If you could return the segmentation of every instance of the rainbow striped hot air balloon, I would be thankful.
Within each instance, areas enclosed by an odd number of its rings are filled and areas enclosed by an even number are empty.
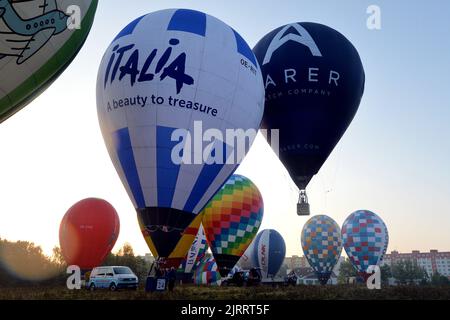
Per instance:
[[[323,215],[319,215],[313,217],[307,221],[303,228],[301,236],[301,242],[304,253],[310,265],[317,274],[320,284],[325,285],[328,281],[334,267],[338,261],[342,250],[342,241],[340,229],[337,223],[330,217]]]
[[[367,274],[368,267],[372,265],[379,265],[383,258],[387,250],[389,239],[387,227],[381,218],[373,212],[366,210],[358,210],[350,215],[345,221],[342,228],[342,233],[344,248],[350,260],[361,276],[366,281],[370,274]]]
[[[208,257],[202,261],[196,270],[194,274],[194,283],[198,285],[220,285],[221,281],[221,276],[218,269],[216,262],[213,257]]]
[[[226,276],[246,250],[256,235],[261,224],[263,216],[263,199],[258,189],[251,180],[243,176],[235,174],[231,177],[213,198],[204,209],[202,222],[208,242],[218,266],[220,272],[222,276]]]

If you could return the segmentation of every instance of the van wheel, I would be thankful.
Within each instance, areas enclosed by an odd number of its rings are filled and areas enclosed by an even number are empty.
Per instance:
[[[117,291],[117,287],[115,283],[111,283],[109,287],[110,291]]]
[[[95,284],[93,283],[91,283],[89,287],[90,292],[91,291],[95,291],[96,287],[95,289]]]

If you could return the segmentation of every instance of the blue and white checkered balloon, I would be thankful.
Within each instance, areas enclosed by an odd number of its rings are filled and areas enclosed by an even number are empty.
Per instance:
[[[342,250],[342,241],[340,228],[336,222],[330,217],[323,215],[319,215],[313,217],[304,224],[301,236],[301,242],[304,253],[310,265],[316,273],[321,284],[325,285],[328,281],[332,273],[333,269],[340,257]]]

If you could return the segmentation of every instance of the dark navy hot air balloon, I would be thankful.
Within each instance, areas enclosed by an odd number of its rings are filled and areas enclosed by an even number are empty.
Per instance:
[[[279,143],[280,151],[280,159],[301,191],[300,196],[299,214],[310,214],[305,189],[312,178],[320,169],[348,127],[357,112],[364,90],[365,76],[362,63],[357,50],[344,36],[332,28],[316,23],[294,23],[277,28],[265,36],[254,48],[254,52],[261,66],[266,89],[266,102],[262,128],[271,129],[280,129]]]

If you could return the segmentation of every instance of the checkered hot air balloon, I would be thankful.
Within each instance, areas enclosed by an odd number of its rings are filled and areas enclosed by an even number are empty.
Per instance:
[[[344,248],[350,260],[361,276],[366,280],[370,276],[366,272],[368,267],[372,265],[379,265],[383,258],[387,250],[389,239],[387,227],[381,218],[373,212],[366,210],[358,210],[350,215],[345,221],[342,228],[342,235]]]
[[[194,274],[194,284],[201,285],[220,285],[221,281],[221,276],[218,270],[217,264],[213,257],[208,257],[200,262],[200,264],[196,270]]]
[[[218,266],[220,272],[222,276],[226,276],[246,250],[256,235],[261,224],[263,216],[263,199],[258,189],[251,180],[243,176],[235,174],[230,178],[204,209],[202,222],[208,242]]]
[[[342,241],[340,228],[336,222],[330,217],[323,215],[319,215],[313,217],[307,221],[303,228],[301,236],[301,242],[304,253],[310,265],[317,274],[319,280],[322,285],[325,285],[328,281],[331,275],[332,271],[338,260],[341,254],[342,248]]]

